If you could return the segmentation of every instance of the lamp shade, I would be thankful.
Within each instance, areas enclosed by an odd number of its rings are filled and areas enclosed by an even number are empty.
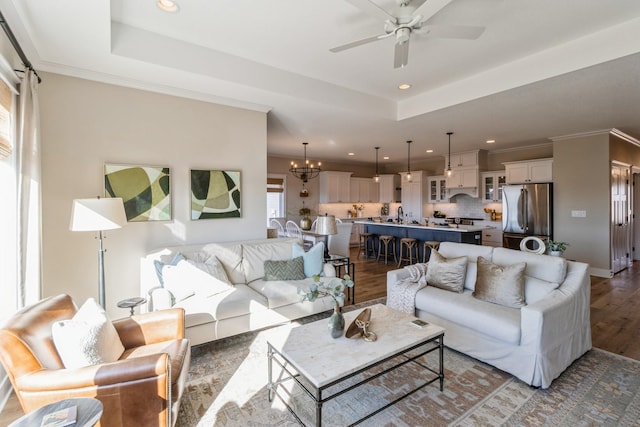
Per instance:
[[[71,231],[95,231],[108,230],[120,228],[127,222],[122,198],[92,198],[90,199],[73,199],[70,227]]]
[[[316,226],[316,233],[320,235],[333,235],[337,234],[337,229],[336,220],[334,215],[327,215],[323,216],[318,216]]]

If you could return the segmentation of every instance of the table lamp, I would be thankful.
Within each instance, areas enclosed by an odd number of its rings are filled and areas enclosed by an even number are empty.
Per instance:
[[[325,215],[323,216],[318,216],[316,224],[316,234],[325,236],[325,253],[324,255],[326,260],[329,256],[328,243],[328,236],[337,234],[337,227],[336,220],[334,215]]]
[[[99,268],[99,303],[105,309],[105,286],[104,263],[103,231],[121,228],[127,221],[122,198],[98,198],[88,199],[73,199],[70,227],[71,231],[97,231],[99,242],[98,258]]]

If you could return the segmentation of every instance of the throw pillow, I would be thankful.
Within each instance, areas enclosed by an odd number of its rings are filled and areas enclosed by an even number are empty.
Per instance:
[[[292,258],[301,257],[303,258],[304,269],[304,273],[307,278],[323,273],[324,255],[324,249],[325,247],[323,242],[317,242],[312,248],[305,252],[303,247],[298,244],[293,244]]]
[[[165,283],[164,287],[171,292],[175,299],[174,304],[194,295],[205,298],[227,291],[233,287],[230,284],[213,276],[209,272],[210,265],[203,263],[199,263],[192,260],[184,260],[179,262],[176,266],[165,266],[163,273]]]
[[[264,277],[264,281],[288,280],[301,280],[305,279],[304,266],[304,262],[302,257],[297,257],[291,260],[283,260],[279,261],[273,260],[268,260],[264,262],[264,269],[265,273]]]
[[[427,284],[439,288],[460,293],[463,292],[467,267],[468,260],[466,256],[451,258],[446,258],[440,254],[437,250],[432,250],[426,275]]]
[[[72,319],[55,322],[52,326],[52,336],[55,347],[65,367],[70,369],[117,361],[124,351],[124,347],[115,328],[102,307],[96,303],[94,299],[90,297],[76,313]]]
[[[178,264],[179,261],[186,260],[182,253],[178,252],[174,256],[168,264],[166,264],[159,260],[154,260],[154,264],[159,281],[161,285],[164,285],[163,270],[164,266],[170,265],[174,266]]]
[[[525,306],[524,289],[524,271],[526,267],[526,262],[517,263],[507,266],[500,266],[489,261],[482,257],[478,257],[477,267],[478,267],[477,279],[473,296],[479,299],[504,306],[515,308],[519,308]]]

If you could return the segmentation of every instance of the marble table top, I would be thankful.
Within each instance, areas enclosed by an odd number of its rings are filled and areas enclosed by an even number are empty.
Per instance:
[[[332,382],[343,378],[365,367],[373,364],[422,342],[426,341],[444,333],[444,328],[430,323],[422,329],[410,323],[415,317],[387,307],[381,304],[371,305],[371,322],[368,329],[377,335],[377,341],[368,342],[361,338],[350,339],[343,336],[337,339],[331,338],[328,329],[328,319],[324,319],[304,325],[287,325],[269,330],[268,342],[277,350],[302,374],[318,389]],[[363,309],[345,313],[345,330]]]

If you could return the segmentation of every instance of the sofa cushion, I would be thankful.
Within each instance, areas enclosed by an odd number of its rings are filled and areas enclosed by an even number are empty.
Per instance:
[[[317,242],[312,248],[305,252],[304,248],[301,245],[296,243],[292,247],[292,258],[299,257],[299,256],[303,258],[304,266],[304,271],[305,277],[310,278],[316,275],[323,274],[324,256],[325,247],[323,242]]]
[[[473,296],[479,299],[504,306],[515,308],[519,308],[525,305],[524,286],[524,272],[526,265],[524,262],[502,267],[498,265],[494,264],[482,257],[478,257],[477,262],[477,279]]]
[[[197,252],[193,258],[189,258],[189,261],[199,268],[208,273],[215,278],[230,285],[232,285],[224,268],[216,256],[205,252]]]
[[[299,256],[290,260],[268,260],[264,261],[264,281],[300,280],[305,278],[304,265],[303,257]]]
[[[525,275],[524,278],[524,286],[525,300],[527,305],[532,304],[544,298],[548,294],[559,287],[559,283],[550,282]]]
[[[438,251],[441,255],[450,258],[463,256],[467,256],[467,272],[465,276],[465,283],[464,288],[473,291],[474,291],[477,274],[477,258],[481,256],[488,260],[492,260],[493,247],[472,244],[449,242],[441,242]]]
[[[463,256],[454,258],[446,258],[440,254],[437,250],[433,250],[429,261],[426,275],[427,285],[455,292],[462,292],[464,287],[465,277],[467,266],[467,257]]]
[[[466,290],[461,294],[455,293],[428,286],[417,292],[415,299],[417,308],[480,333],[511,344],[519,345],[521,334],[521,310],[490,303],[473,297],[471,292]]]
[[[166,266],[163,270],[164,282],[164,287],[172,293],[176,303],[194,295],[205,298],[215,294],[227,291],[231,288],[229,282],[221,280],[209,273],[209,267],[205,263],[197,262],[190,260],[180,261],[176,266]],[[222,277],[226,278],[226,274]]]
[[[312,279],[306,278],[302,280],[274,281],[257,280],[250,283],[249,286],[254,290],[264,296],[268,302],[268,307],[272,309],[296,303],[301,303],[301,296],[298,292],[298,288],[307,290],[314,283]]]
[[[240,284],[236,284],[228,291],[214,295],[207,298],[200,298],[195,295],[176,304],[175,307],[180,307],[184,308],[187,315],[185,321],[185,327],[189,327],[214,321],[236,317],[267,310],[268,303],[265,297],[254,291],[246,285]]]
[[[172,258],[166,263],[160,260],[154,260],[154,265],[158,279],[160,284],[164,284],[163,269],[167,266],[175,266],[181,261],[185,259],[184,255],[179,252],[174,254]]]
[[[525,270],[525,275],[550,282],[555,283],[561,283],[565,280],[567,268],[567,261],[563,258],[526,252],[503,248],[494,248],[492,263],[504,266],[521,262],[526,262],[527,266]]]
[[[270,239],[265,241],[253,242],[248,242],[243,245],[243,266],[246,277],[246,284],[258,279],[264,278],[264,262],[268,260],[290,260],[292,257],[292,247],[293,243],[289,240]]]
[[[65,367],[69,369],[117,361],[124,351],[124,347],[115,328],[102,307],[97,304],[94,299],[90,297],[81,307],[71,319],[53,323],[51,332],[55,347]]]

